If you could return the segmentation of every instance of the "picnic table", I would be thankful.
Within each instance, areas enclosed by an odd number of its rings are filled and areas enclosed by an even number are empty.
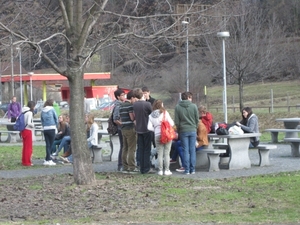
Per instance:
[[[226,135],[208,134],[209,139],[210,138],[223,138],[227,140],[227,143],[230,149],[230,157],[229,162],[228,169],[232,170],[233,169],[239,169],[250,168],[251,166],[251,162],[249,156],[248,149],[249,151],[250,138],[254,137],[258,137],[261,136],[261,133],[244,133],[246,134],[236,135]]]
[[[20,132],[13,129],[13,124],[14,126],[15,122],[11,122],[6,119],[2,120],[0,120],[0,125],[2,125],[6,127],[6,130],[0,130],[0,142],[16,143]],[[5,134],[3,133],[7,134],[7,140],[6,138],[3,142],[1,139],[2,134]]]

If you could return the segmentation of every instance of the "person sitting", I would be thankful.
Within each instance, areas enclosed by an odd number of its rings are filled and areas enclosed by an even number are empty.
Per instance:
[[[181,142],[179,138],[177,133],[175,134],[177,134],[175,138],[172,142],[171,149],[172,156],[171,157],[170,163],[176,163],[177,161],[178,156],[179,156],[182,164],[180,168],[175,170],[178,172],[183,172],[185,171],[184,160],[183,150],[181,144]]]
[[[197,136],[196,140],[197,138],[196,145],[196,151],[203,150],[201,149],[207,148],[207,147],[209,144],[208,138],[208,134],[207,129],[202,120],[200,116],[197,132]]]
[[[70,128],[69,115],[67,114],[65,114],[66,120],[67,124],[68,122],[69,128],[69,133],[65,134],[66,135],[62,138],[60,143],[55,153],[58,153],[55,155],[51,154],[54,156],[57,156],[63,147],[64,149],[64,154],[61,156],[65,157],[69,156],[71,153],[71,147],[70,143],[71,141],[70,132]]]
[[[236,125],[240,127],[244,132],[245,133],[259,133],[258,117],[253,113],[251,108],[250,107],[246,107],[242,109],[242,119],[240,122],[236,122]],[[259,144],[259,137],[254,137],[250,139],[250,147],[257,147]]]
[[[89,131],[89,137],[87,139],[89,149],[90,148],[93,146],[96,146],[98,142],[98,132],[99,128],[97,123],[94,120],[94,115],[89,114],[88,116],[87,123],[87,127]]]
[[[206,128],[207,132],[207,134],[211,132],[211,128],[213,123],[213,117],[211,113],[207,111],[206,107],[202,105],[200,105],[198,109],[200,118],[201,118],[202,123],[203,123]]]
[[[67,122],[66,121],[66,116],[64,115],[60,115],[58,118],[59,122],[58,127],[58,132],[55,137],[55,139],[52,145],[52,156],[57,156],[58,154],[56,147],[56,146],[60,144],[64,136],[69,135],[69,126]]]

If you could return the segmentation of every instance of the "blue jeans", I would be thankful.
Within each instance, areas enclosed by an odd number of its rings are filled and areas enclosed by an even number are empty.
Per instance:
[[[57,154],[58,153],[60,152],[62,148],[64,148],[64,152],[67,152],[68,151],[71,139],[70,136],[64,136],[62,139],[60,144],[57,150]]]
[[[52,145],[55,139],[55,129],[52,129],[48,130],[44,130],[44,135],[46,146],[46,155],[45,160],[47,161],[51,160],[51,157],[50,157],[52,149]]]
[[[183,132],[179,134],[180,138],[180,139],[183,150],[185,170],[185,173],[190,173],[195,172],[196,156],[195,146],[196,138],[196,132]]]
[[[174,151],[172,155],[172,159],[175,161],[177,160],[178,154],[181,160],[182,166],[183,167],[185,168],[185,165],[183,151],[181,144],[181,141],[179,140],[175,141],[172,141],[172,148],[174,148]]]

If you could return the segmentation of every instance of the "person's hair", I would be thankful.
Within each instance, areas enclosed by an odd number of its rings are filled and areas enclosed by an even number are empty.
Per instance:
[[[242,114],[242,119],[240,123],[244,125],[247,125],[248,118],[253,114],[253,112],[251,108],[249,107],[244,107],[241,112]],[[243,111],[246,111],[248,114],[246,119],[243,115]]]
[[[183,92],[181,95],[181,99],[184,100],[188,100],[188,98],[191,98],[193,96],[191,92]]]
[[[53,101],[53,99],[49,99],[45,101],[47,102],[44,103],[44,107],[49,106],[53,106],[54,99]]]
[[[94,122],[94,115],[92,114],[88,114],[87,117],[88,117],[87,122],[87,131],[89,131],[91,127]]]
[[[144,96],[143,95],[142,89],[138,88],[137,88],[133,90],[134,97],[135,97],[139,99],[140,99]]]
[[[142,86],[142,92],[149,92],[151,91],[147,88],[149,87],[144,86],[143,88]]]
[[[59,115],[60,118],[61,116],[63,120],[60,122],[59,121],[58,128],[60,130],[64,130],[66,127],[66,118],[65,114],[60,114],[62,115]]]
[[[155,110],[159,109],[160,113],[163,113],[165,110],[164,106],[163,108],[163,104],[162,100],[158,99],[156,100],[155,100],[152,106],[153,108],[153,110]]]
[[[114,93],[115,98],[118,99],[119,96],[121,96],[121,94],[125,94],[124,90],[120,89],[117,89]]]
[[[31,109],[29,110],[33,112],[34,110],[35,105],[36,105],[34,101],[30,101],[27,103],[27,107],[28,107]]]
[[[129,100],[131,100],[132,97],[135,97],[133,91],[134,90],[130,90],[127,94],[126,98]]]
[[[200,105],[198,108],[199,113],[200,112],[202,112],[206,113],[207,111],[206,107],[204,105]]]

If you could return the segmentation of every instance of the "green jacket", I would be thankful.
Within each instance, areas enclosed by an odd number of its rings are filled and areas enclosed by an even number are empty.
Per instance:
[[[188,100],[182,100],[176,105],[175,110],[175,123],[177,130],[178,133],[187,132],[196,132],[197,130],[199,119],[199,115],[198,111],[197,106],[190,101]]]

